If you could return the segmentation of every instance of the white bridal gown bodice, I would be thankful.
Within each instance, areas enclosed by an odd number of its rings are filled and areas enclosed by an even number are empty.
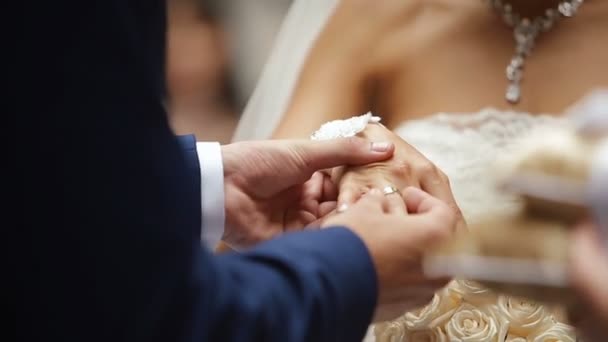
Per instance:
[[[483,215],[504,214],[516,209],[516,202],[508,196],[495,190],[492,185],[491,169],[497,158],[507,154],[519,139],[530,134],[536,128],[545,128],[563,123],[563,119],[549,116],[534,116],[527,114],[486,109],[474,114],[439,114],[420,120],[407,122],[394,129],[403,139],[415,147],[448,175],[456,199],[468,223],[473,223]],[[388,342],[415,341],[525,342],[576,341],[574,330],[565,324],[563,315],[554,308],[550,308],[525,300],[499,296],[468,281],[454,281],[438,293],[427,307],[404,315],[395,321],[379,324],[369,330],[366,341]]]

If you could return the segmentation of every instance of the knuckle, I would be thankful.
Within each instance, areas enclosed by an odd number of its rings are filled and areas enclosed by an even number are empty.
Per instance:
[[[438,172],[438,176],[442,183],[443,183],[449,186],[451,182],[450,181],[449,177],[442,171],[438,169],[437,168]]]
[[[294,167],[302,168],[310,165],[311,159],[309,154],[304,147],[298,144],[294,144],[287,147],[288,151],[288,155],[291,155],[290,161],[294,163]]]
[[[455,221],[456,219],[456,213],[454,209],[451,205],[442,202],[440,206],[438,208],[438,215],[445,221]]]
[[[391,172],[395,177],[400,178],[406,178],[410,176],[413,172],[413,169],[411,164],[404,160],[398,160],[400,161],[395,161],[392,167],[390,168]]]
[[[461,209],[460,208],[456,203],[449,204],[453,214],[455,216],[454,219],[458,219],[456,220],[463,218],[464,216]]]
[[[416,173],[420,175],[433,175],[437,176],[440,171],[438,169],[433,163],[427,160],[423,162],[417,163],[415,167]]]
[[[347,137],[349,138],[344,138],[344,147],[347,152],[352,153],[356,153],[362,150],[365,144],[362,139],[361,139],[357,137]]]
[[[451,230],[451,224],[447,224],[448,221],[442,221],[442,223],[436,225],[428,229],[428,236],[431,241],[441,241],[445,239],[449,234]]]
[[[455,231],[457,226],[458,218],[457,214],[451,208],[447,207],[446,206],[446,210],[443,211],[440,222],[442,222],[441,229],[446,233],[444,234],[448,234]]]
[[[449,237],[456,229],[457,223],[457,219],[455,214],[449,207],[445,206],[446,207],[438,208],[435,214],[435,218],[432,223],[427,229],[427,237],[432,241],[441,241]]]
[[[248,239],[251,243],[252,244],[256,244],[265,240],[266,236],[267,235],[263,234],[258,230],[253,230],[255,231],[251,232]]]
[[[255,229],[251,232],[250,233],[249,240],[254,244],[260,243],[268,240],[280,234],[280,231],[264,229]]]

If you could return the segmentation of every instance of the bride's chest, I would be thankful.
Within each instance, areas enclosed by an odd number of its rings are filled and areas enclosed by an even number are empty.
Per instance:
[[[396,70],[382,79],[376,110],[385,115],[391,125],[408,119],[419,118],[437,112],[475,112],[484,107],[489,107],[534,113],[560,113],[594,88],[608,87],[608,21],[585,23],[563,21],[552,30],[539,36],[536,46],[530,56],[526,58],[521,85],[521,101],[516,105],[509,105],[505,99],[507,84],[506,68],[515,51],[515,44],[511,30],[497,21],[492,25],[482,21],[467,25],[457,21],[435,25],[434,30],[428,18],[410,27],[411,33],[404,42],[409,47],[404,51],[402,62]]]

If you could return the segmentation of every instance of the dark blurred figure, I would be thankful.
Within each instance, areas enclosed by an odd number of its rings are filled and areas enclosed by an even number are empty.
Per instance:
[[[195,134],[198,141],[218,141],[222,143],[228,143],[238,120],[235,98],[231,81],[228,54],[226,40],[227,36],[208,1],[194,0],[173,0],[168,3],[169,9],[167,76],[169,98],[168,109],[172,126],[177,134]]]

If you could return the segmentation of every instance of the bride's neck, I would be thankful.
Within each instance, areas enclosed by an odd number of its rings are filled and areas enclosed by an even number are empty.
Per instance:
[[[535,17],[544,14],[546,9],[552,8],[556,8],[561,0],[509,0],[504,2],[512,5],[514,11],[526,17]]]

